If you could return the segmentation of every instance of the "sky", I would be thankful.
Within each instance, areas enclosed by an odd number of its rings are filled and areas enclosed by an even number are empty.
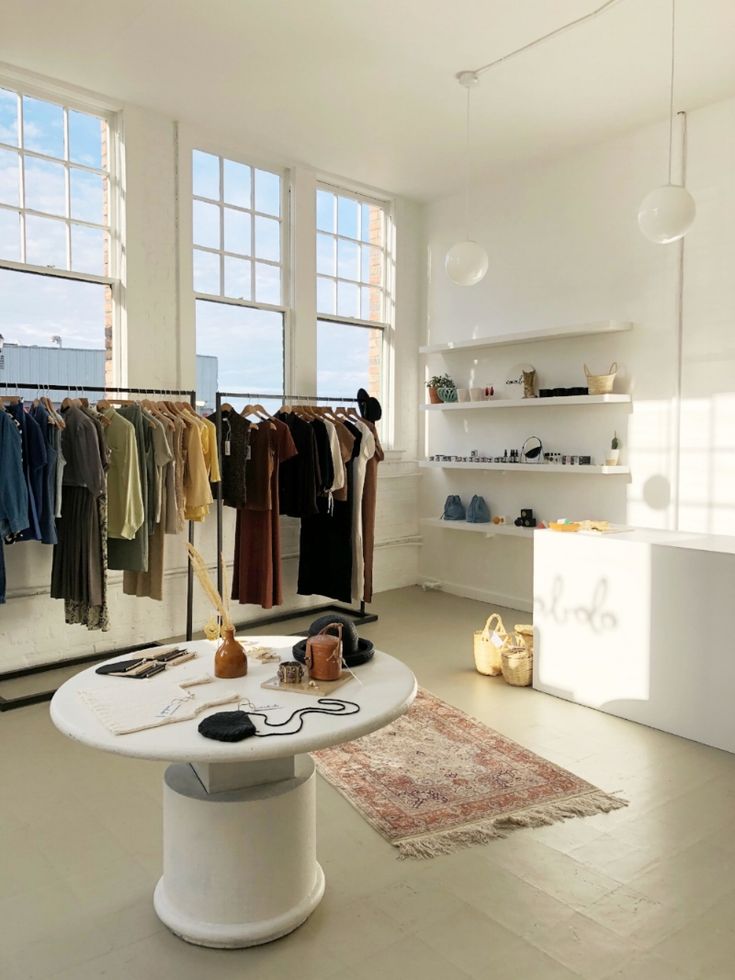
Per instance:
[[[193,200],[194,290],[228,296],[280,306],[282,300],[280,259],[282,248],[280,175],[216,157],[201,151],[193,151],[193,191],[201,200]],[[23,97],[23,142],[25,149],[56,158],[57,162],[26,156],[24,175],[25,206],[52,216],[70,218],[71,264],[75,271],[103,274],[104,229],[74,225],[74,219],[102,224],[106,177],[75,167],[75,163],[102,169],[103,134],[98,117],[68,109],[69,210],[67,214],[63,108],[50,102]],[[0,269],[0,330],[5,342],[49,347],[57,336],[64,347],[103,349],[105,286]],[[375,310],[376,289],[366,286],[377,252],[369,243],[370,222],[375,220],[375,207],[320,190],[317,197],[317,288],[319,312],[366,318]],[[217,356],[220,388],[283,393],[283,314],[198,300],[197,305],[197,353]],[[353,398],[358,387],[367,387],[369,329],[322,321],[318,325],[318,392]],[[20,199],[19,113],[15,94],[0,89],[0,258],[20,262],[20,224],[17,211]],[[66,223],[49,217],[26,215],[27,262],[38,265],[68,268]],[[236,253],[221,256],[206,248]],[[336,282],[327,276],[351,279]]]

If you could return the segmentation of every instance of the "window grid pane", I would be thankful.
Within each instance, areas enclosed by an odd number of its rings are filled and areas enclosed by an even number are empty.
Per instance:
[[[83,383],[89,392],[110,383],[117,280],[113,278],[111,266],[123,243],[116,241],[111,248],[115,212],[111,205],[113,162],[113,130],[105,115],[66,106],[54,100],[2,88],[0,96],[0,264],[0,318],[5,342],[5,370],[9,378],[27,376],[41,384]],[[9,262],[22,268],[7,268]]]
[[[341,194],[321,186],[317,190],[317,313],[385,325],[388,311],[387,250],[386,232],[387,224],[385,207],[375,202]]]
[[[17,209],[13,221],[3,214],[2,259],[104,276],[109,276],[111,218],[109,173],[109,126],[104,118],[50,101],[0,89],[0,143],[17,146],[16,151],[0,147],[0,206],[10,205]],[[17,230],[17,242],[10,241],[11,228]],[[73,257],[75,237],[80,261]]]
[[[227,299],[282,306],[282,273],[283,253],[281,204],[282,180],[280,175],[195,149],[192,156],[194,291]],[[219,285],[215,288],[215,258],[219,268]]]

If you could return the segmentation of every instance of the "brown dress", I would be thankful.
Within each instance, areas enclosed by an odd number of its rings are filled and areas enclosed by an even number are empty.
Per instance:
[[[243,604],[256,604],[267,610],[282,602],[279,505],[279,464],[297,454],[288,426],[278,420],[250,427],[251,456],[247,471],[247,504],[237,509],[232,592],[232,598]]]

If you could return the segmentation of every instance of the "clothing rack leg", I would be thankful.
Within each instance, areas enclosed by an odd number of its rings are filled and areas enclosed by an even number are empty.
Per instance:
[[[186,631],[186,640],[191,642],[193,635],[193,577],[194,575],[191,557],[187,553],[187,608]],[[189,520],[188,527],[188,540],[191,545],[194,545],[194,523]]]
[[[191,557],[187,553],[187,608],[186,631],[186,640],[191,642],[193,635],[193,583],[194,575]],[[189,521],[188,526],[188,541],[193,547],[195,539],[194,522]],[[194,411],[196,411],[196,395],[195,391],[190,391],[190,402]]]
[[[218,592],[226,603],[226,597],[222,595],[223,585],[223,569],[222,564],[223,544],[223,484],[221,480],[217,491],[216,508],[216,544],[217,550],[216,559]],[[221,412],[222,394],[217,390],[215,397],[215,417],[217,449],[220,453],[222,445],[222,425]],[[220,469],[222,470],[222,463]]]

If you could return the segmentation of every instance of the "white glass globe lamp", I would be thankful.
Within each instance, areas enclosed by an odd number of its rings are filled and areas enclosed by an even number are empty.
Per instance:
[[[696,215],[696,204],[691,194],[682,186],[671,184],[665,184],[648,193],[641,203],[638,213],[638,224],[643,235],[651,241],[658,244],[667,244],[681,239],[692,228]]]
[[[480,282],[486,275],[489,262],[487,253],[484,248],[474,241],[466,240],[455,244],[446,252],[445,265],[448,276],[455,284],[463,286],[471,286]]]

